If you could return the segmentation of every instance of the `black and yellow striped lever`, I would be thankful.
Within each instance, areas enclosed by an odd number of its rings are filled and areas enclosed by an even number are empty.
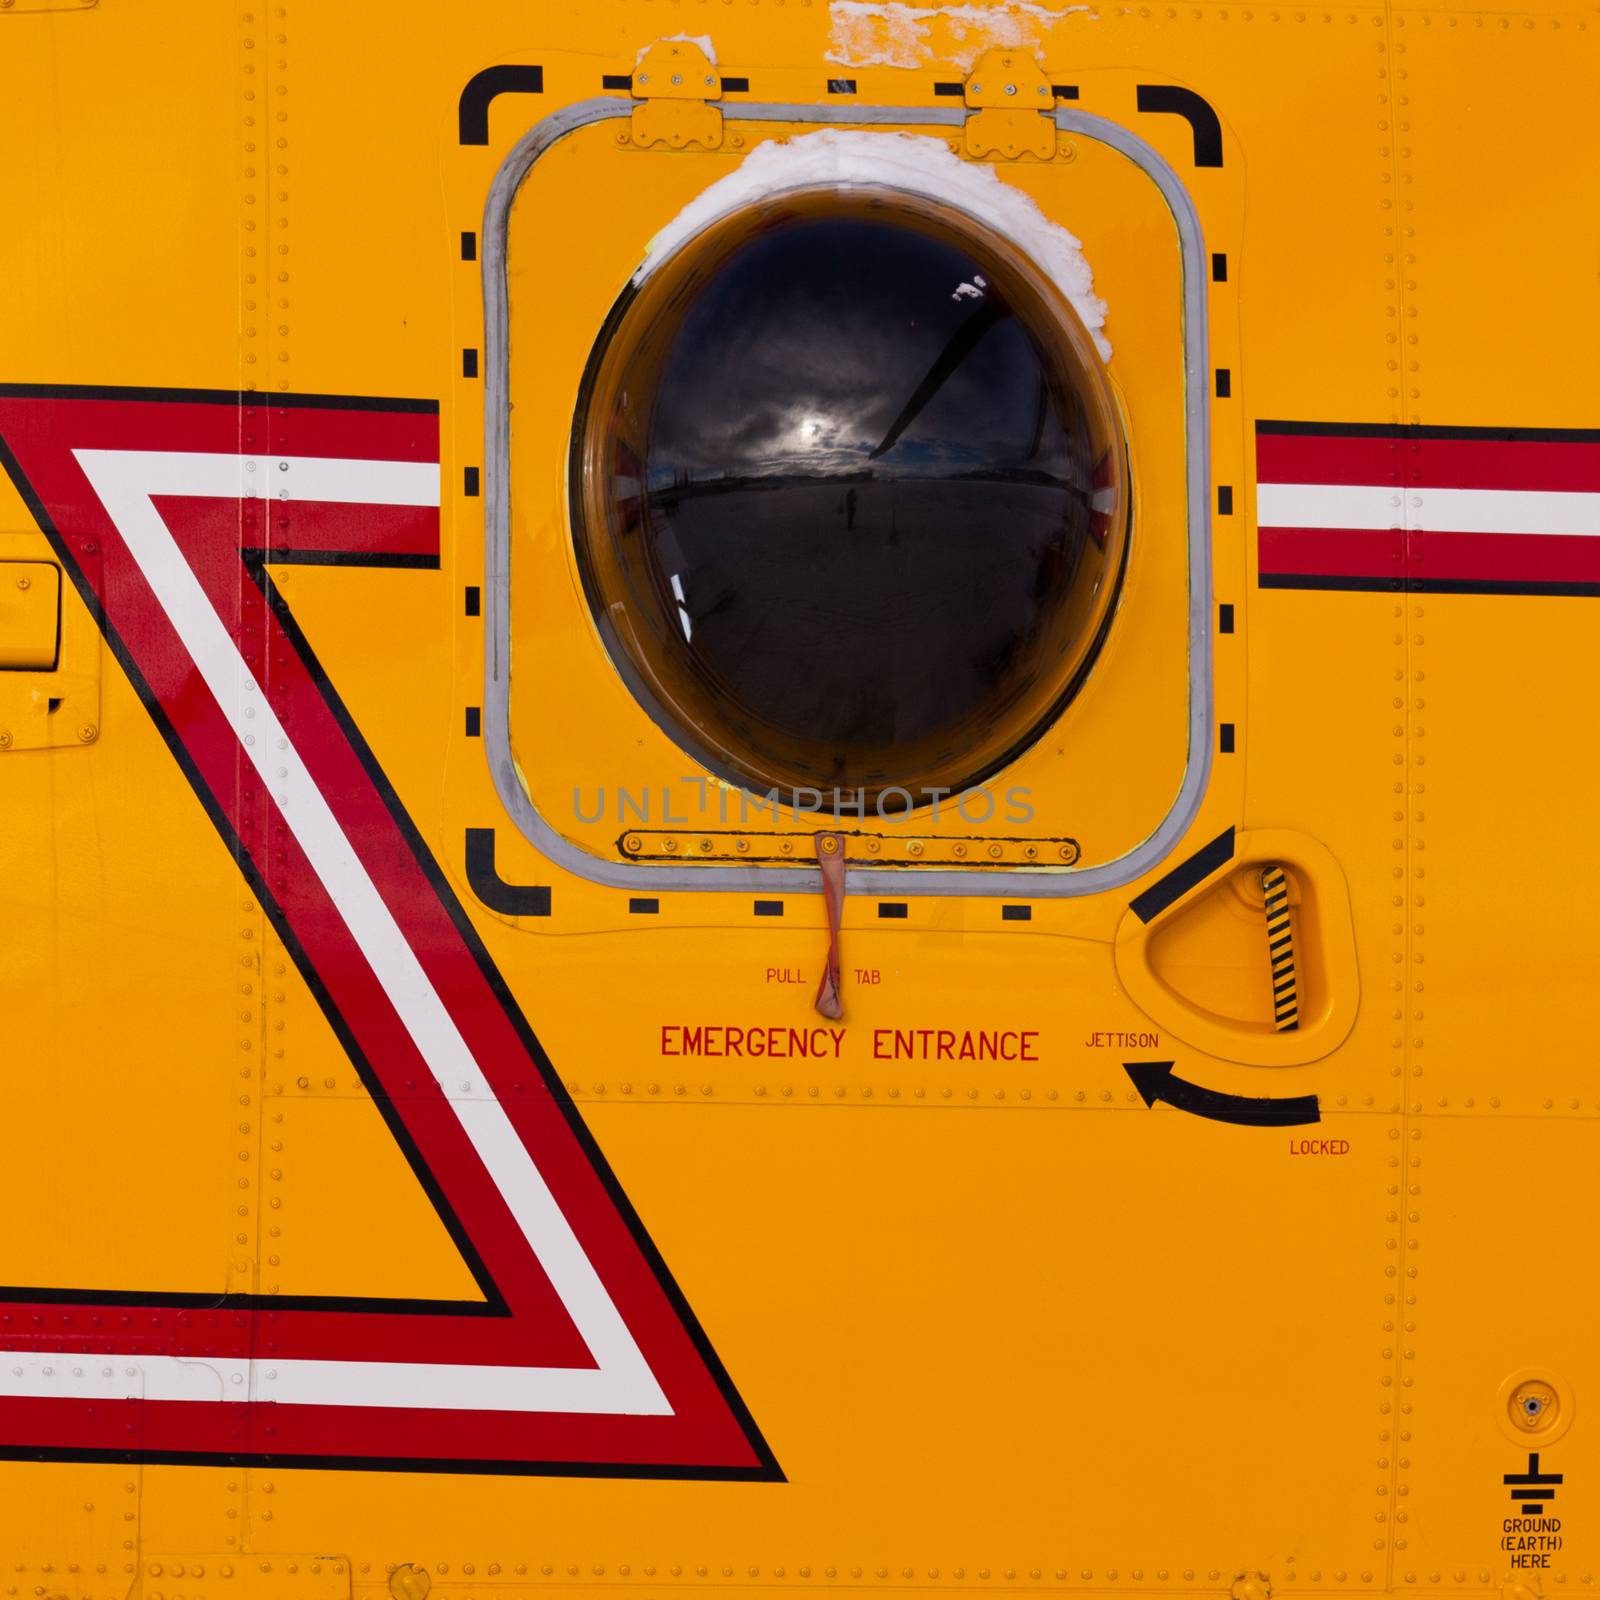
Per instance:
[[[1299,1026],[1299,1010],[1296,961],[1286,873],[1281,866],[1273,865],[1262,870],[1261,881],[1265,899],[1265,909],[1273,991],[1274,1029],[1279,1032],[1296,1031]]]

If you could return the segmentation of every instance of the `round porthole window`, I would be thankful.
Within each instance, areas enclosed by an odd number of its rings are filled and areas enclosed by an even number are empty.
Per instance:
[[[842,810],[866,810],[891,788],[923,800],[978,785],[1038,739],[1081,685],[1108,627],[1128,540],[1125,449],[1096,347],[1066,299],[1017,246],[959,210],[888,189],[834,188],[791,193],[747,206],[704,229],[632,286],[614,308],[590,361],[574,434],[571,483],[579,568],[602,640],[633,693],[681,748],[726,780],[759,792],[840,791]]]

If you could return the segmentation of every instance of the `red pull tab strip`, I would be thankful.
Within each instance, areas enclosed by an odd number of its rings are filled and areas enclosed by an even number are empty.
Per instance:
[[[829,942],[823,973],[814,1002],[817,1011],[831,1020],[841,1020],[842,1014],[840,952],[840,928],[845,892],[845,847],[843,838],[839,834],[821,833],[815,837],[815,846],[820,867],[829,928]]]

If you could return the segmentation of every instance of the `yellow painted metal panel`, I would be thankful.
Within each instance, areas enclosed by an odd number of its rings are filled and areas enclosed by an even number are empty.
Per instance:
[[[439,404],[438,565],[233,563],[217,592],[252,600],[270,585],[387,809],[364,815],[365,848],[398,810],[459,906],[462,948],[493,970],[547,1051],[560,1118],[582,1123],[781,1467],[771,1480],[284,1461],[282,1411],[248,1399],[279,1381],[294,1303],[325,1299],[453,1301],[453,1325],[487,1322],[470,1266],[398,1133],[426,1102],[444,1120],[472,1086],[373,1093],[392,1060],[359,1057],[294,937],[297,861],[246,746],[194,757],[161,704],[208,704],[191,677],[151,684],[161,629],[98,627],[143,581],[97,543],[67,467],[56,490],[0,498],[0,584],[14,565],[61,567],[61,655],[0,682],[0,1572],[19,1595],[380,1597],[416,1562],[437,1594],[773,1589],[1505,1594],[1515,1600],[1591,1581],[1591,592],[1409,592],[1435,577],[1442,526],[1402,502],[1362,586],[1276,587],[1257,424],[1492,452],[1529,430],[1593,430],[1595,12],[1548,7],[483,4],[0,7],[4,403],[74,385],[74,404],[221,406],[210,446],[301,459],[308,397],[369,420],[396,398]],[[710,35],[725,84],[715,153],[622,150],[605,127],[572,134],[539,162],[512,214],[515,746],[553,807],[573,787],[678,778],[685,759],[638,711],[594,641],[572,564],[563,453],[577,381],[603,315],[644,244],[707,181],[796,125],[740,119],[756,103],[955,108],[947,85],[990,43],[1033,53],[1051,85],[1148,143],[1176,172],[1199,212],[1208,262],[1211,772],[1187,834],[1131,883],[1080,897],[852,896],[842,919],[846,1017],[831,1029],[811,1010],[827,917],[818,895],[603,885],[552,859],[507,814],[485,757],[485,200],[512,144],[669,34]],[[1109,307],[1146,534],[1105,659],[1065,723],[1048,809],[1097,861],[1138,843],[1184,775],[1181,397],[1171,225],[1122,157],[1001,166],[1082,239]],[[1315,1058],[1263,1053],[1265,927],[1223,873],[1169,877],[1229,829],[1327,852],[1347,890],[1351,958],[1322,964],[1348,1022]],[[108,1297],[135,1326],[113,1448],[20,1425],[7,1374],[52,1350],[41,1396],[99,1380]],[[1520,1373],[1548,1376],[1571,1420],[1542,1450],[1561,1543],[1521,1546],[1510,1476],[1529,1471],[1503,1391]],[[1113,952],[1134,901],[1169,894],[1168,977],[1212,1014],[1199,1034]],[[221,1441],[185,1457],[150,1385],[181,1383],[157,1357],[231,1393]],[[461,143],[461,92],[496,66],[543,69],[483,109],[485,143]],[[1191,87],[1216,111],[1220,167],[1185,116],[1141,110],[1141,89]],[[187,1354],[197,1317],[239,1329],[231,1353]],[[1263,1126],[1260,1103],[1316,1098],[1319,1122]],[[1411,447],[1353,481],[1404,496]],[[1322,956],[1298,900],[1298,948],[1314,995]],[[298,670],[293,646],[261,665],[269,698]],[[492,832],[495,885],[470,864],[468,833]]]

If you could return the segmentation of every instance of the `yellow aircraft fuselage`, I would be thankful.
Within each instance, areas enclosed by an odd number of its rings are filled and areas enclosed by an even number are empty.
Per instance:
[[[1600,533],[1596,10],[1226,3],[948,6],[850,0],[0,1],[0,457],[0,1062],[0,1580],[6,1594],[79,1600],[963,1591],[1277,1595],[1579,1593],[1600,1561],[1594,1198],[1597,747],[1591,729]],[[877,431],[844,437],[820,401],[853,384]],[[1045,620],[1004,649],[990,635],[1022,599]],[[1012,403],[1023,356],[1038,365],[1038,417]],[[959,256],[936,307],[899,314]],[[949,323],[938,359],[893,353]]]

